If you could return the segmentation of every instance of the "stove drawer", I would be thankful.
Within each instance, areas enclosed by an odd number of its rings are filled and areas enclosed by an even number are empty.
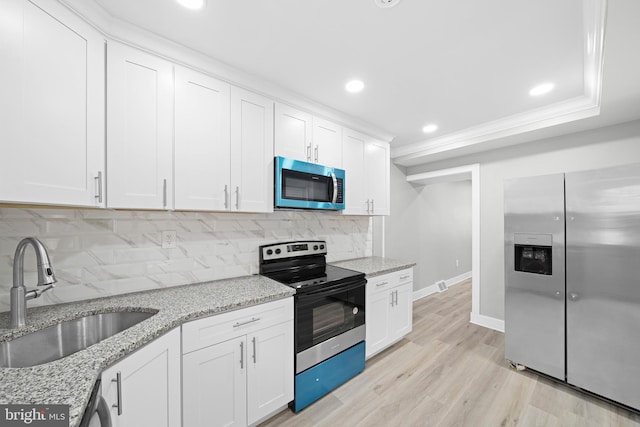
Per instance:
[[[212,345],[274,325],[293,320],[293,296],[283,299],[206,317],[188,322],[182,325],[182,353],[185,354]]]

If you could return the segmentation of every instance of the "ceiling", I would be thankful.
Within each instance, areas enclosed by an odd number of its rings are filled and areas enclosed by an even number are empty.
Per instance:
[[[205,8],[197,12],[184,9],[172,0],[94,0],[112,17],[130,23],[367,123],[393,136],[392,150],[399,163],[414,164],[470,150],[479,150],[528,132],[599,114],[602,59],[609,56],[609,45],[601,50],[605,0],[472,1],[468,0],[396,0],[396,7],[380,9],[374,0],[236,0],[232,1],[208,0]],[[620,26],[622,32],[631,32],[631,42],[638,42],[640,31],[627,17],[640,15],[638,0],[609,0],[606,40]],[[547,95],[532,97],[528,93],[531,88],[543,82],[553,82],[556,88]],[[345,83],[355,77],[365,82],[364,92],[349,95],[344,89]],[[630,82],[636,86],[622,97],[640,99],[640,83]],[[428,135],[421,128],[428,123],[438,124],[438,131]],[[610,49],[632,53],[622,40],[613,40],[621,44]],[[639,60],[635,57],[632,69],[636,71]],[[604,73],[610,72],[604,62]]]

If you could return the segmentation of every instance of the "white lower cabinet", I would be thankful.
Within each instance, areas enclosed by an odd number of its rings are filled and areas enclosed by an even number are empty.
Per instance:
[[[293,398],[294,367],[293,362],[293,297],[232,312],[200,319],[183,325],[183,426],[241,426],[254,425],[286,406]]]
[[[412,302],[413,280],[413,268],[396,272],[368,278],[366,294],[366,358],[371,357],[399,340],[412,331]]]
[[[116,427],[162,426],[175,427],[181,426],[180,363],[180,328],[176,328],[134,352],[102,372],[102,392],[110,410],[112,425]]]

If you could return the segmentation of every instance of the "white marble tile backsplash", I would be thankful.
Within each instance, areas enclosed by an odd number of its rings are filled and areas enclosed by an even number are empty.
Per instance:
[[[372,232],[369,218],[362,216],[344,216],[331,212],[281,211],[265,214],[128,211],[52,208],[0,207],[0,312],[8,311],[14,252],[19,240],[29,236],[38,237],[47,246],[58,282],[55,288],[36,300],[29,301],[29,306],[54,304],[252,274],[258,273],[258,246],[279,241],[303,239],[322,239],[327,241],[329,262],[372,255]],[[25,257],[25,285],[31,289],[35,283],[35,256],[29,247]],[[161,249],[161,234],[162,230],[175,230],[177,234],[177,249]]]

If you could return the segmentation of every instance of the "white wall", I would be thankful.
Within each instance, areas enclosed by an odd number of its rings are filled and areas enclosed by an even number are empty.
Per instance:
[[[419,189],[420,213],[420,231],[419,238],[421,243],[420,264],[419,268],[423,282],[421,287],[432,285],[441,280],[447,280],[472,271],[471,230],[471,181],[459,181],[454,182],[427,185]]]
[[[406,182],[406,175],[403,168],[391,163],[390,174],[390,215],[384,218],[384,256],[410,262],[419,262],[420,244],[416,226],[419,222],[419,202],[417,196],[417,190],[410,184]],[[420,286],[421,281],[420,272],[417,267],[414,271],[414,289]],[[382,217],[375,217],[375,224],[381,223]]]
[[[391,215],[385,218],[385,256],[417,263],[414,269],[414,292],[433,285],[438,281],[452,278],[471,271],[471,186],[469,181],[436,184],[427,186],[417,186],[407,183],[404,168],[392,164],[391,171]],[[457,268],[455,264],[456,259],[460,260]]]
[[[329,262],[333,261],[370,256],[372,251],[370,219],[363,216],[344,216],[331,212],[279,211],[268,214],[250,214],[128,211],[45,208],[30,209],[0,206],[0,312],[9,310],[9,295],[12,282],[12,265],[15,248],[21,239],[28,236],[39,237],[47,246],[58,282],[55,288],[37,299],[28,302],[28,306],[53,304],[258,273],[258,246],[269,243],[307,238],[327,240]],[[31,289],[36,283],[34,251],[28,247],[25,258],[25,285]],[[160,245],[161,230],[177,230],[177,249],[162,249]]]
[[[640,121],[628,123],[539,141],[529,142],[505,149],[410,168],[408,173],[417,173],[437,170],[474,163],[480,163],[480,205],[481,227],[480,262],[481,268],[480,315],[504,320],[504,238],[503,181],[508,178],[590,169],[640,162]]]

